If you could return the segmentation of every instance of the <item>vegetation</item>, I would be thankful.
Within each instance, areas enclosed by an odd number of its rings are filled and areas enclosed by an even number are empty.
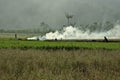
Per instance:
[[[115,24],[115,23],[108,21],[107,21],[103,23],[99,22],[95,22],[92,24],[84,25],[80,25],[79,29],[80,27],[80,30],[84,31],[88,31],[88,29],[91,33],[96,32],[104,32],[109,30],[113,28],[114,28]]]
[[[0,49],[0,80],[120,80],[120,51],[118,50],[114,51],[102,50],[71,50],[73,51],[59,50],[54,51],[52,50],[39,50],[31,49],[27,50],[13,49]]]
[[[109,21],[103,22],[105,23],[101,22],[96,22],[89,24],[77,24],[74,22],[70,22],[70,21],[73,17],[73,15],[66,13],[68,14],[65,14],[66,19],[67,17],[67,21],[68,23],[62,26],[60,26],[59,30],[62,30],[64,26],[65,27],[70,26],[70,25],[73,26],[77,26],[80,30],[84,31],[88,31],[89,30],[91,32],[104,32],[109,30],[113,28],[114,26],[114,22]],[[55,31],[55,29],[51,28],[48,24],[43,21],[43,22],[40,23],[40,28],[39,26],[35,28],[25,29],[17,29],[13,30],[15,29],[11,30],[2,28],[0,28],[0,33],[24,33],[31,34],[29,33],[34,34],[39,34],[37,33],[41,34],[45,34],[52,31]]]
[[[17,30],[10,30],[0,29],[0,33],[28,33],[26,34],[30,33],[28,34],[33,33],[31,34],[38,33],[36,34],[40,33],[44,33],[45,34],[45,32],[44,32],[39,28],[35,28],[37,29],[29,29]]]
[[[12,38],[10,39],[6,38],[2,38],[1,40],[0,38],[0,80],[119,80],[120,78],[120,57],[119,59],[120,53],[120,42],[114,43],[116,42],[83,42],[67,41],[69,42],[61,41],[35,41],[17,40]]]
[[[8,39],[1,39],[0,42],[0,48],[11,48],[18,49],[16,48],[25,49],[54,49],[52,50],[62,49],[71,50],[72,48],[72,50],[76,49],[74,50],[81,49],[102,49],[111,50],[115,50],[120,49],[120,42],[107,42],[109,43],[101,42],[79,42],[71,41],[67,42],[63,41],[51,41],[53,42],[47,41],[26,41],[16,40],[10,39],[12,40]]]
[[[6,39],[10,40],[11,38],[12,40],[15,39],[15,34],[17,35],[17,38],[21,39],[25,39],[29,37],[37,36],[41,35],[36,33],[36,34],[25,33],[0,33],[0,41]]]

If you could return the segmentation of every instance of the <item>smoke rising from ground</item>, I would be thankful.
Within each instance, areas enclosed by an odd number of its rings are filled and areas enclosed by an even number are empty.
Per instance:
[[[45,35],[45,39],[60,39],[58,40],[63,39],[103,39],[104,37],[105,36],[111,39],[119,39],[120,37],[120,25],[116,24],[118,25],[116,25],[111,29],[105,32],[91,32],[88,30],[84,32],[78,28],[76,27],[68,26],[70,27],[65,27],[62,32],[58,31],[48,33]]]

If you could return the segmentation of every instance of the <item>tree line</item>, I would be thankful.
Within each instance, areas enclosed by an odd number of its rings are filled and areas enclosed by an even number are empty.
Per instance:
[[[99,32],[103,31],[101,32],[106,31],[107,31],[113,28],[114,27],[114,23],[109,21],[107,21],[103,23],[99,22],[95,22],[91,24],[82,24],[78,26],[77,26],[80,30],[85,31],[89,30],[91,32],[96,32],[94,31]],[[41,21],[40,26],[39,28],[30,29],[16,30],[1,29],[0,28],[0,33],[39,33],[43,34],[53,31],[55,31],[51,28],[50,27],[47,23],[43,22],[42,23]],[[59,30],[62,30],[63,27],[60,27]]]

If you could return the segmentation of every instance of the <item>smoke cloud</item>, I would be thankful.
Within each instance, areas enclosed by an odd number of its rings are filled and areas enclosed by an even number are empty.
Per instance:
[[[31,40],[39,40],[37,39],[42,40],[56,40],[54,39],[61,40],[66,40],[71,39],[69,40],[74,39],[103,39],[105,36],[110,39],[119,39],[120,37],[120,25],[118,24],[116,24],[113,28],[107,31],[95,32],[97,31],[93,32],[89,32],[91,31],[89,29],[85,31],[81,30],[77,27],[67,26],[69,27],[64,27],[63,30],[60,31],[56,30],[55,32],[51,32],[47,33],[43,36],[28,38],[26,39]]]
[[[79,29],[76,27],[68,26],[70,27],[65,27],[62,32],[57,31],[48,33],[45,35],[46,40],[47,39],[60,39],[58,40],[63,39],[103,39],[104,37],[105,36],[109,38],[110,39],[117,39],[118,38],[119,40],[120,36],[120,25],[115,25],[115,27],[110,30],[109,30],[105,32],[91,32],[88,30],[84,32]]]
[[[80,24],[85,24],[102,21],[110,21],[119,20],[120,18],[120,8],[119,10],[120,4],[119,6],[120,0],[0,0],[0,28],[11,29],[21,29],[28,28],[26,29],[33,28],[41,28],[40,23],[44,21],[46,23],[51,26],[49,27],[55,29],[59,28],[65,24],[67,24],[66,18],[65,17],[65,13],[69,13],[74,15],[73,22],[76,22],[78,26]]]

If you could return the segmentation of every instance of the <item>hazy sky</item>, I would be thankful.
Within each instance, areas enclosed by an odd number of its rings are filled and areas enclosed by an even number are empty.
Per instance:
[[[13,28],[17,29],[26,28],[32,28],[40,27],[40,23],[44,21],[46,23],[50,25],[51,27],[56,28],[61,26],[67,23],[66,21],[65,14],[65,13],[69,13],[74,15],[73,21],[77,23],[78,24],[86,23],[90,23],[98,21],[107,20],[119,20],[120,18],[120,0],[0,0],[0,28],[8,28],[12,29]]]

